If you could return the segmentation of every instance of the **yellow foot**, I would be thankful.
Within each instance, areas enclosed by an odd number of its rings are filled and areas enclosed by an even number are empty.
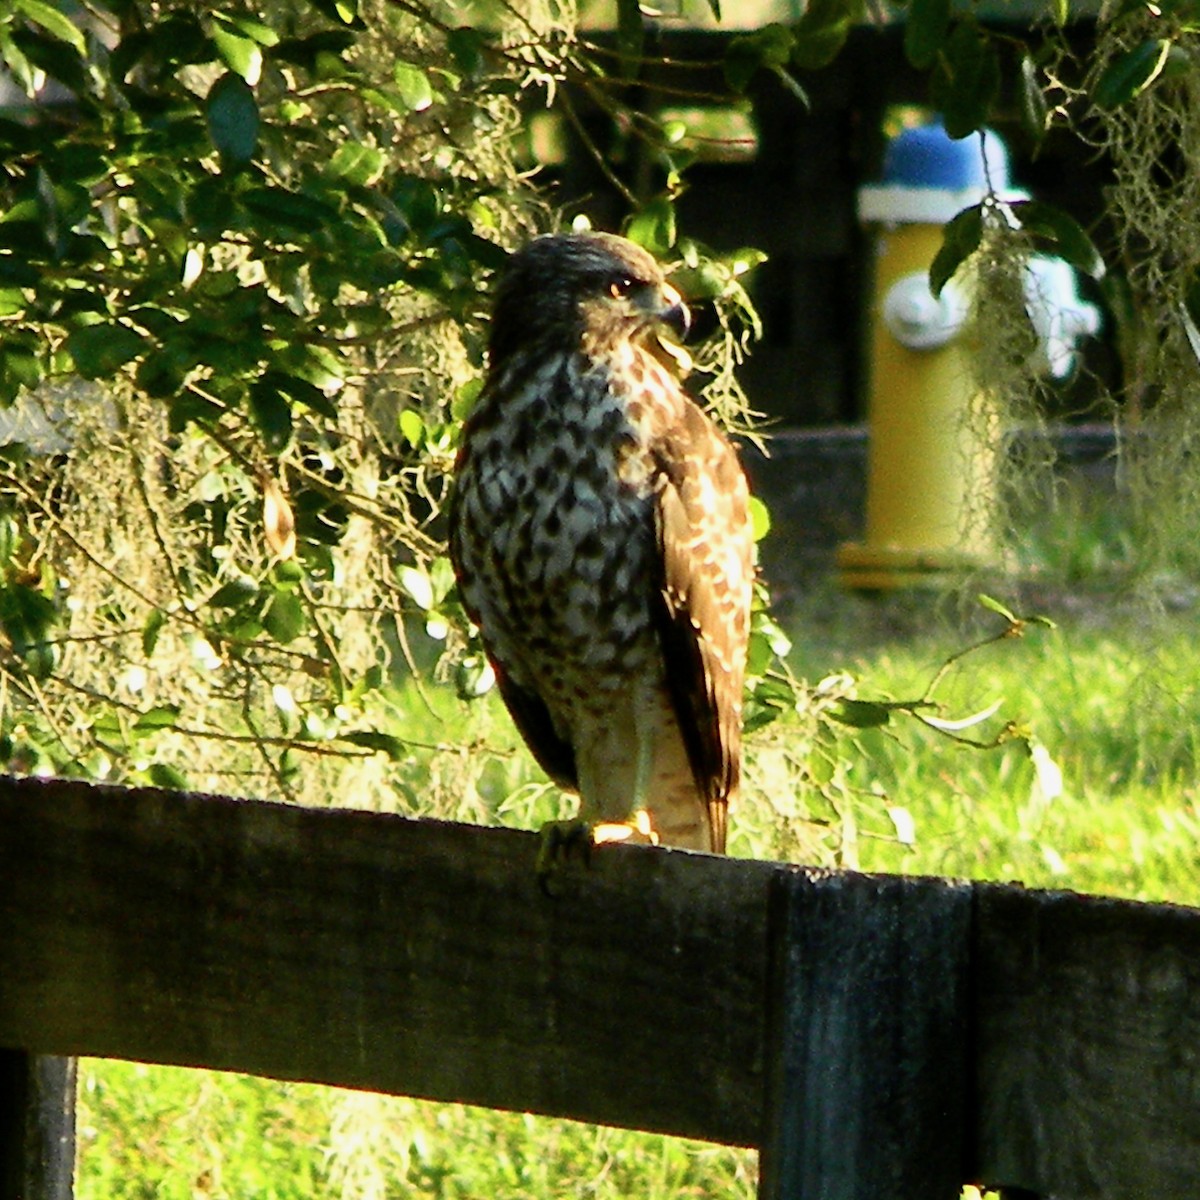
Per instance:
[[[591,852],[595,846],[622,842],[656,845],[660,842],[645,811],[637,811],[628,822],[604,822],[593,824],[579,818],[548,822],[540,828],[536,872],[540,888],[548,897],[559,894],[554,884],[563,866],[574,855],[578,855],[586,863],[590,862]]]
[[[655,845],[659,844],[659,837],[652,827],[648,813],[642,809],[633,814],[628,822],[600,823],[592,827],[592,841],[596,845],[612,842],[629,842],[633,844],[646,844]]]

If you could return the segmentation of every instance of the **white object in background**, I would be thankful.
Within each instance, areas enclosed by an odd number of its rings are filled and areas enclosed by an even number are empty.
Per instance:
[[[901,344],[911,349],[933,349],[946,344],[958,333],[968,313],[968,301],[964,291],[952,282],[948,282],[937,297],[931,293],[927,271],[914,271],[897,279],[883,297],[882,316],[885,326]]]
[[[1096,306],[1079,298],[1077,290],[1077,277],[1073,268],[1061,258],[1034,255],[1027,262],[1025,280],[1026,308],[1039,341],[1035,365],[1058,380],[1069,376],[1075,364],[1077,342],[1080,337],[1095,335],[1100,329],[1100,313]]]

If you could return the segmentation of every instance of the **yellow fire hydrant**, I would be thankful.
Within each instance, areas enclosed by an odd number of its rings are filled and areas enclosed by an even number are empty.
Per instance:
[[[944,223],[990,194],[1002,202],[1028,198],[1010,187],[1007,149],[995,134],[952,140],[937,122],[902,131],[888,146],[882,183],[859,190],[859,218],[877,229],[877,261],[871,316],[866,540],[838,548],[839,577],[846,586],[872,591],[922,582],[965,563],[986,561],[993,551],[987,527],[998,429],[973,410],[977,392],[959,333],[970,307],[969,283],[953,278],[935,298],[929,288],[928,271],[941,244]],[[1075,298],[1073,272],[1058,259],[1031,262],[1027,290],[1031,318],[1048,330],[1043,342],[1049,370],[1060,376],[1070,370],[1075,336],[1098,327],[1096,310]],[[1052,279],[1060,294],[1043,295],[1045,280]],[[1051,327],[1058,340],[1047,342]]]

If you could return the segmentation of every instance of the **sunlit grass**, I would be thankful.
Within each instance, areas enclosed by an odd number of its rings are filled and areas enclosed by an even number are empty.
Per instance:
[[[1001,699],[997,720],[1011,721],[1028,733],[1061,776],[1061,793],[1048,801],[1025,740],[987,751],[957,745],[911,722],[894,721],[885,730],[859,732],[854,750],[857,785],[886,804],[902,805],[912,815],[916,837],[910,847],[896,843],[886,822],[876,821],[881,837],[859,837],[859,857],[863,869],[931,873],[1093,891],[1140,899],[1200,903],[1200,867],[1196,854],[1200,823],[1196,786],[1197,716],[1200,712],[1200,651],[1193,642],[1191,613],[1171,617],[1106,611],[1103,602],[1092,602],[1084,614],[1046,612],[1060,623],[1054,630],[1033,626],[1019,639],[1001,641],[964,658],[948,673],[937,693],[951,713],[970,713]],[[800,669],[811,677],[825,668],[826,654],[859,676],[861,694],[906,698],[920,693],[946,657],[975,638],[977,626],[965,633],[942,621],[886,630],[882,638],[856,646],[853,621],[845,617],[823,628],[823,639],[797,645]]]
[[[832,842],[863,869],[989,879],[1155,900],[1200,903],[1200,804],[1196,787],[1196,718],[1200,710],[1200,657],[1189,612],[1153,620],[1093,596],[1085,605],[1068,596],[1036,605],[1059,624],[990,645],[954,664],[936,694],[956,716],[1003,701],[989,729],[1011,720],[1030,736],[987,751],[963,746],[901,717],[879,730],[846,730],[835,746],[851,786],[852,811],[832,815],[801,806],[828,823],[812,830],[789,815],[788,775],[768,752],[751,756],[747,797],[734,817],[734,853],[769,858],[824,854]],[[84,1200],[165,1197],[419,1197],[529,1200],[706,1197],[747,1200],[755,1194],[753,1153],[561,1121],[201,1072],[90,1061],[82,1065],[78,1195]],[[466,751],[461,705],[437,688],[426,702],[407,687],[392,695],[392,727],[418,743],[395,803],[399,811],[529,826],[562,814],[561,802],[532,766],[494,699],[475,709]],[[996,628],[994,614],[981,613],[963,627],[960,607],[911,598],[869,603],[831,590],[812,593],[792,616],[796,673],[811,683],[838,669],[855,675],[861,697],[919,697],[945,659]],[[503,753],[485,762],[469,749],[472,737]],[[914,837],[906,844],[892,811],[907,813]],[[1044,747],[1041,777],[1029,753],[1030,743]],[[1062,789],[1048,797],[1057,769]]]

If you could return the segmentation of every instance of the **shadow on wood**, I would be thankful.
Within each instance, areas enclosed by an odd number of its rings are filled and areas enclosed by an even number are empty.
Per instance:
[[[1,780],[0,793],[0,1044],[34,1055],[97,1055],[218,1068],[550,1114],[764,1148],[763,1200],[955,1200],[959,1182],[977,1180],[1080,1200],[1190,1195],[1199,1176],[1200,912],[1021,889],[833,873],[641,847],[608,847],[564,873],[554,900],[536,886],[536,835],[363,813],[57,782]]]

